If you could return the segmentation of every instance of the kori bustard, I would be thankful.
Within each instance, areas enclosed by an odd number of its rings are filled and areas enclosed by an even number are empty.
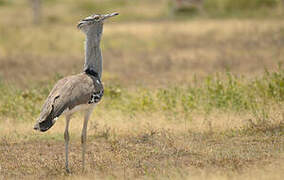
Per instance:
[[[46,131],[53,126],[59,116],[64,114],[66,118],[66,125],[64,134],[65,144],[65,154],[66,158],[65,165],[66,170],[69,174],[68,157],[69,133],[68,131],[71,115],[78,110],[84,111],[85,113],[81,138],[82,148],[82,166],[84,171],[85,163],[86,137],[87,129],[87,124],[92,111],[96,103],[100,101],[104,92],[103,86],[101,82],[102,70],[102,57],[100,45],[103,29],[103,24],[106,19],[118,15],[118,13],[111,13],[102,15],[94,14],[78,22],[77,28],[81,30],[86,35],[84,72],[76,75],[66,77],[58,81],[57,83],[51,91],[43,106],[39,117],[33,129],[43,132]]]

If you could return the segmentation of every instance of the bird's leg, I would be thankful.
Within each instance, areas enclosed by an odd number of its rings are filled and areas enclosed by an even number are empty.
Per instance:
[[[68,130],[69,128],[70,116],[67,115],[66,118],[66,125],[64,134],[65,144],[65,160],[66,158],[65,164],[65,168],[67,173],[70,173],[68,162],[68,154],[69,138],[69,134]]]
[[[85,157],[86,145],[86,141],[87,127],[88,121],[92,111],[92,109],[88,109],[90,110],[87,110],[85,114],[83,126],[81,138],[82,148],[82,169],[84,172],[85,168]]]

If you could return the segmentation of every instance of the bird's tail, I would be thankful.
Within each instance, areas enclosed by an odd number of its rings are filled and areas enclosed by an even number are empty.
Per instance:
[[[44,132],[51,128],[54,124],[56,122],[57,118],[53,118],[52,116],[52,112],[46,119],[42,120],[39,118],[34,126],[34,129],[39,131]]]
[[[36,122],[35,126],[34,124],[34,129],[39,131],[44,132],[51,128],[55,122],[56,120],[56,116],[54,116],[54,105],[50,102],[54,102],[49,97],[43,106],[42,110],[39,117]]]

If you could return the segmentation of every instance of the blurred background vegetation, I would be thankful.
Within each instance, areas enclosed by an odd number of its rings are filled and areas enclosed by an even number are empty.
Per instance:
[[[239,78],[234,76],[242,74],[251,77],[261,76],[263,86],[255,86],[256,92],[264,90],[263,94],[272,93],[277,94],[277,102],[272,95],[268,97],[278,103],[283,101],[282,67],[283,57],[284,29],[282,21],[284,3],[280,0],[124,0],[0,0],[0,85],[1,89],[0,112],[4,116],[18,117],[18,112],[24,113],[17,106],[17,102],[22,102],[22,108],[30,111],[29,118],[34,118],[39,112],[39,107],[56,81],[64,76],[80,72],[83,64],[83,46],[84,36],[75,29],[76,23],[82,18],[94,13],[104,13],[117,11],[121,14],[108,22],[102,44],[104,57],[104,79],[106,83],[106,96],[112,98],[120,97],[122,90],[128,102],[124,102],[120,109],[136,109],[158,109],[162,107],[161,102],[172,105],[166,101],[177,101],[181,103],[181,107],[187,107],[182,112],[204,105],[204,112],[209,104],[215,108],[225,107],[231,109],[252,111],[254,105],[248,87],[258,82],[259,78],[247,83],[247,78]],[[235,96],[226,98],[223,83],[230,89],[235,88],[241,92],[228,93]],[[234,87],[226,82],[227,73],[233,73]],[[269,83],[265,77],[270,70],[276,70],[279,76],[269,76]],[[201,78],[203,90],[199,90],[200,84],[193,87],[192,82],[197,82]],[[260,95],[252,97],[265,100],[268,96]],[[166,90],[177,86],[179,83],[183,89]],[[217,94],[210,103],[208,97],[217,92]],[[143,106],[139,105],[137,98],[141,99]],[[165,109],[175,111],[174,107]],[[217,76],[213,73],[225,73]],[[207,103],[201,97],[207,97]],[[117,108],[114,100],[112,105]],[[166,87],[165,91],[158,89]],[[275,93],[271,88],[277,89]],[[40,104],[35,107],[33,103]]]
[[[47,23],[49,22],[54,23],[56,22],[67,23],[81,16],[92,13],[104,13],[110,11],[117,11],[121,12],[119,19],[120,21],[137,20],[165,20],[180,17],[186,18],[195,17],[217,18],[240,17],[244,18],[253,17],[283,17],[283,0],[202,0],[158,0],[154,1],[146,0],[83,0],[79,1],[73,0],[0,0],[1,11],[16,10],[20,10],[16,12],[22,13],[21,18],[25,23],[31,19],[26,16],[31,14],[30,9],[34,12],[35,17],[33,22],[37,23],[39,17],[43,22]],[[40,14],[42,14],[42,20],[40,15]]]
[[[282,12],[282,5],[283,1],[279,0],[176,0],[172,2],[172,6],[176,6],[174,7],[175,13],[180,14],[188,15],[188,14],[211,17],[263,17],[272,16],[277,17],[281,16]]]

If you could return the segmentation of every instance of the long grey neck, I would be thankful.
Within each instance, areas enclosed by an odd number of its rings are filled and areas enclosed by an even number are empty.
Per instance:
[[[85,51],[85,58],[84,71],[88,70],[93,71],[94,71],[97,73],[98,73],[100,80],[102,76],[102,55],[100,47],[101,33],[97,31],[93,33],[88,33],[86,34]]]

